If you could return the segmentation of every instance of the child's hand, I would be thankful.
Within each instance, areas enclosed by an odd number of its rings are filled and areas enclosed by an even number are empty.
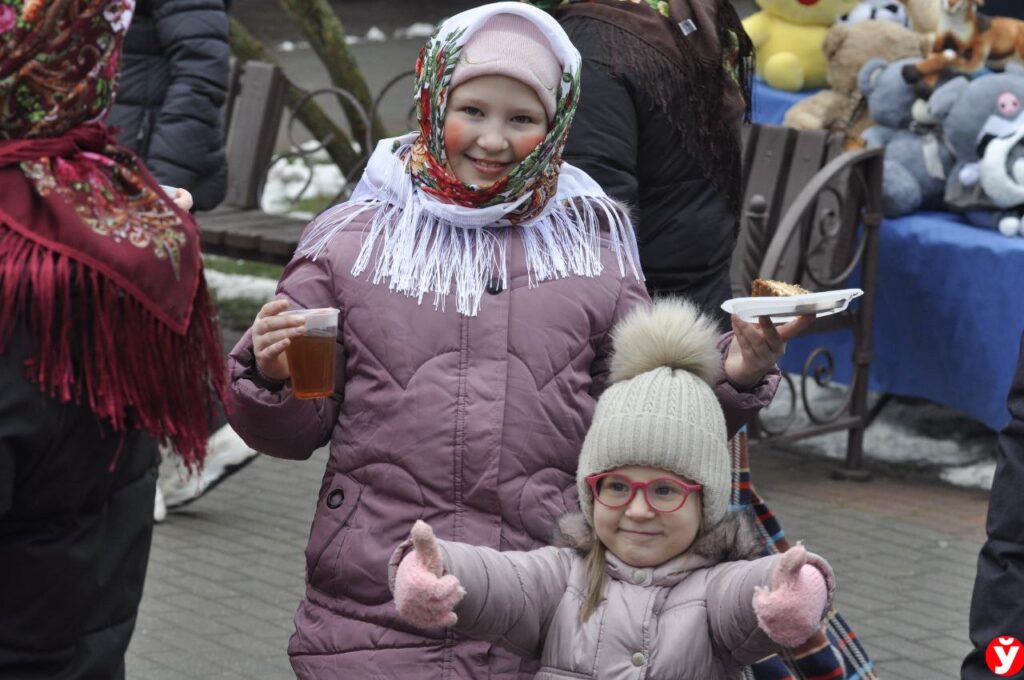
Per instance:
[[[193,198],[190,192],[183,188],[177,188],[161,185],[165,192],[170,196],[177,207],[183,211],[187,212],[193,207]]]
[[[754,590],[753,605],[760,628],[775,642],[788,647],[797,647],[819,630],[828,598],[825,578],[816,567],[806,564],[806,550],[798,543],[786,552],[773,571],[769,588],[759,587]]]
[[[444,568],[442,556],[431,527],[419,519],[410,531],[414,549],[404,557],[398,567],[395,578],[394,597],[399,615],[408,622],[420,628],[435,628],[453,625],[458,621],[453,609],[466,593],[454,575],[443,575]]]
[[[802,315],[777,328],[767,316],[760,317],[757,324],[746,322],[736,315],[731,318],[734,335],[729,347],[724,366],[727,378],[735,385],[741,388],[748,388],[757,384],[785,353],[785,342],[806,329],[814,320],[814,315]]]
[[[265,304],[256,316],[251,333],[256,363],[259,370],[266,377],[277,380],[286,380],[291,376],[284,350],[290,344],[290,338],[300,335],[304,332],[305,320],[299,315],[280,315],[290,307],[287,299],[276,299]]]

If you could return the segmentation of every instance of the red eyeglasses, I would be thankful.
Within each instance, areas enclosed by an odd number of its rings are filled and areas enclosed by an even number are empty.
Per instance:
[[[689,484],[673,478],[658,478],[645,482],[638,482],[621,473],[607,472],[588,476],[586,480],[592,491],[595,499],[607,508],[618,509],[626,506],[632,502],[638,489],[642,490],[646,501],[650,508],[658,512],[667,513],[673,512],[682,508],[689,496],[702,490],[702,484]]]

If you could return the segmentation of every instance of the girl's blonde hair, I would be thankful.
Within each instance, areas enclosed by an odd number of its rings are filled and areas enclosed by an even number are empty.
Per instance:
[[[580,614],[580,622],[586,622],[599,606],[603,598],[603,585],[606,574],[606,548],[598,538],[595,531],[590,549],[585,558],[589,577],[586,595]]]

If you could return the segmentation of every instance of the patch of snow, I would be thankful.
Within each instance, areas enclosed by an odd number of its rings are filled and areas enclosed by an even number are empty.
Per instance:
[[[345,184],[345,180],[340,170],[333,164],[314,163],[310,166],[298,158],[282,158],[273,164],[268,172],[261,199],[261,209],[267,212],[277,214],[286,213],[301,217],[306,217],[293,209],[295,203],[305,198],[321,197],[330,198],[335,197]],[[321,156],[319,152],[312,157]]]
[[[979,486],[984,476],[984,466],[991,465],[995,455],[996,435],[953,410],[925,402],[905,403],[895,399],[887,404],[865,432],[864,456],[870,466],[870,460],[913,465],[922,468],[942,468],[951,472],[949,482],[966,486]],[[804,414],[799,382],[795,383],[795,395],[784,380],[772,404],[764,413],[764,422],[775,430],[781,428],[788,417],[791,400],[795,398],[797,413],[792,429],[810,425],[810,419]],[[792,448],[838,460],[845,459],[848,436],[846,430],[813,437],[793,443]],[[846,386],[835,384],[823,387],[810,381],[808,398],[817,414],[829,413],[842,405]],[[873,393],[869,398],[869,408],[881,396]]]
[[[372,26],[367,32],[364,37],[364,40],[371,42],[382,42],[387,40],[388,36],[381,29],[376,26]]]
[[[435,24],[423,22],[416,22],[407,27],[396,29],[393,34],[393,38],[400,39],[425,38],[430,37],[434,32],[436,28]]]
[[[219,300],[243,298],[265,303],[274,297],[278,281],[270,278],[239,274],[230,274],[206,268],[204,269],[207,286]]]
[[[947,482],[959,486],[990,490],[994,477],[996,466],[994,462],[986,461],[967,466],[946,468],[941,473],[941,478]]]

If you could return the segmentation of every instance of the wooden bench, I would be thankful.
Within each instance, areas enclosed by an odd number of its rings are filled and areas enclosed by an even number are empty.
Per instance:
[[[285,102],[286,80],[278,67],[264,62],[250,61],[243,64],[233,61],[226,110],[228,130],[226,144],[228,167],[228,187],[225,200],[214,210],[196,215],[200,228],[202,252],[280,264],[290,261],[307,220],[261,211],[259,201],[265,176],[273,157]]]
[[[872,417],[867,408],[867,388],[870,363],[877,263],[878,233],[881,222],[882,149],[842,152],[840,136],[818,131],[799,131],[779,126],[751,125],[744,133],[744,198],[739,237],[731,269],[734,296],[749,295],[751,280],[760,277],[798,283],[812,292],[859,286],[865,293],[847,312],[817,319],[804,336],[842,329],[854,334],[853,377],[838,407],[823,414],[803,390],[802,406],[810,425],[794,429],[796,409],[795,391],[791,391],[791,418],[781,427],[769,428],[764,419],[751,425],[751,436],[754,441],[777,444],[835,431],[848,430],[846,459],[836,476],[866,480],[870,474],[862,466],[864,432]],[[800,377],[805,387],[811,380],[822,386],[831,384],[831,353],[822,345],[812,353]],[[785,375],[791,389],[794,376]]]

